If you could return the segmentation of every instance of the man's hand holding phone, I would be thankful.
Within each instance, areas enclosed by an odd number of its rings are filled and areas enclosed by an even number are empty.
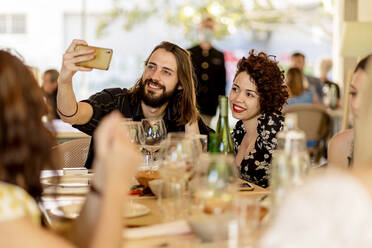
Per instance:
[[[83,40],[78,40],[74,39],[66,51],[63,56],[63,62],[58,81],[63,84],[66,83],[72,83],[72,78],[74,74],[78,71],[90,71],[93,69],[77,65],[78,63],[83,62],[89,61],[94,59],[94,55],[95,51],[94,49],[76,51],[76,46],[81,45],[88,46],[87,42]]]
[[[91,71],[93,68],[105,70],[108,70],[110,63],[113,51],[110,49],[95,47],[88,46],[87,42],[83,40],[78,40],[74,39],[70,45],[63,56],[63,62],[60,74],[59,81],[62,83],[72,82],[72,78],[76,71]]]

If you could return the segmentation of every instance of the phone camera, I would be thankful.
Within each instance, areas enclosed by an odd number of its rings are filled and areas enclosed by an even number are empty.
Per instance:
[[[108,51],[105,52],[108,54],[110,54],[112,52],[108,50]]]

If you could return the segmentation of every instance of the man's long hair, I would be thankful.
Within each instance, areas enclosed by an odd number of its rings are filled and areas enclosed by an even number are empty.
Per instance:
[[[153,53],[157,50],[162,48],[171,53],[175,56],[177,63],[177,70],[178,82],[176,86],[176,90],[171,99],[168,103],[168,107],[171,111],[174,118],[179,126],[183,125],[197,121],[198,116],[198,112],[196,107],[196,103],[195,84],[193,74],[193,69],[189,53],[185,50],[178,46],[172,43],[163,41],[162,43],[155,47],[145,62],[145,66],[147,65],[150,58]],[[129,92],[132,96],[133,102],[137,102],[140,95],[141,86],[142,82],[142,76],[130,90]],[[179,85],[183,88],[181,89],[177,89]]]

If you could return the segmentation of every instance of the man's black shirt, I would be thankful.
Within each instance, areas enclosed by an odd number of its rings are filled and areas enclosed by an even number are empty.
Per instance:
[[[145,118],[143,114],[140,100],[133,100],[131,93],[129,93],[128,89],[112,88],[110,89],[106,89],[93,95],[88,99],[81,102],[88,102],[93,108],[93,115],[90,121],[83,125],[74,125],[72,126],[91,136],[92,136],[100,121],[104,116],[115,110],[119,111],[127,118],[131,118],[135,121],[140,121]],[[167,132],[180,132],[185,131],[185,126],[177,126],[177,120],[172,113],[168,106],[163,117]],[[94,136],[92,138],[89,149],[88,157],[84,167],[91,169],[94,156]],[[203,123],[199,117],[198,125],[201,134],[208,134],[214,131]]]

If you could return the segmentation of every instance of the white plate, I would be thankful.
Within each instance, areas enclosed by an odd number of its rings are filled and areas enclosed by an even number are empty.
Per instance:
[[[70,187],[88,187],[89,185],[89,180],[91,179],[91,175],[87,174],[89,175],[80,175],[76,176],[74,175],[62,176],[58,177],[60,181],[56,181],[57,177],[52,177],[42,178],[41,181],[42,184],[48,186]]]
[[[142,216],[147,214],[151,211],[150,210],[147,206],[141,204],[135,203],[130,203],[126,206],[126,210],[124,216],[124,217],[128,218],[132,218]]]
[[[50,212],[54,215],[67,218],[74,219],[78,217],[81,209],[83,205],[82,201],[81,203],[76,203],[63,206],[61,206],[57,208],[50,209]],[[130,203],[126,206],[126,210],[124,216],[122,217],[128,218],[132,218],[142,216],[148,214],[150,211],[150,209],[144,205],[136,203]]]

